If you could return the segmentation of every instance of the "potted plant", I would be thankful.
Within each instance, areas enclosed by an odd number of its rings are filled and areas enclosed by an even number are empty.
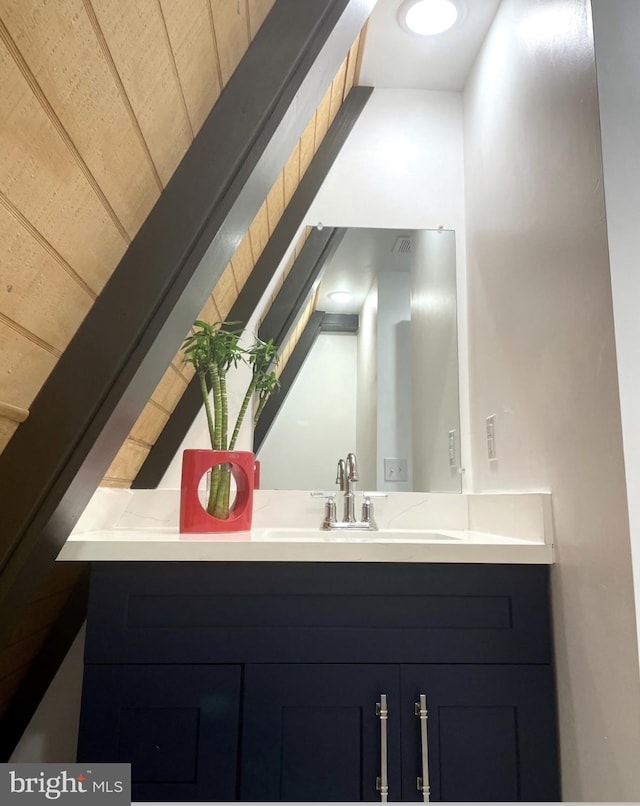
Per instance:
[[[278,359],[277,349],[272,340],[266,343],[257,338],[250,348],[240,347],[240,341],[243,331],[233,327],[236,323],[209,323],[196,319],[193,332],[183,341],[183,361],[193,365],[199,380],[211,443],[211,451],[185,451],[183,458],[183,478],[181,502],[181,531],[228,531],[249,528],[253,487],[254,459],[253,452],[235,450],[242,424],[253,399],[258,396],[253,421],[254,428],[269,397],[279,385],[274,369]],[[229,413],[227,391],[227,373],[243,362],[251,368],[250,380],[239,410],[233,430],[229,439]],[[193,500],[202,475],[210,466],[211,476],[206,512],[198,513],[204,508]],[[232,475],[236,482],[237,494],[235,506],[231,512],[229,506]],[[190,513],[183,512],[183,502],[189,501]]]

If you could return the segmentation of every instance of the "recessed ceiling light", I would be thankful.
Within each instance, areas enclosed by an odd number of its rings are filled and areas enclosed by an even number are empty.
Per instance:
[[[432,35],[444,32],[453,26],[459,15],[458,6],[451,0],[411,0],[402,5],[399,12],[401,22],[408,30],[421,35]]]
[[[345,304],[351,301],[352,297],[351,293],[347,291],[334,291],[329,294],[330,299],[340,304]]]

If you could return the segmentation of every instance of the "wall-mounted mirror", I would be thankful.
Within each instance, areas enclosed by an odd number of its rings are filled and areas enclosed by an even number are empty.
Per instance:
[[[357,332],[319,332],[258,453],[262,466],[262,487],[270,489],[334,489],[336,462],[352,450],[358,455],[360,489],[395,491],[461,492],[456,287],[455,232],[447,230],[406,230],[350,228],[324,267],[317,288],[316,309],[330,313],[358,314]]]

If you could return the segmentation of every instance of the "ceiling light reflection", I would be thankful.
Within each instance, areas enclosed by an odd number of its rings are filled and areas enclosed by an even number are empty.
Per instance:
[[[328,294],[329,298],[333,301],[340,304],[346,304],[350,302],[352,298],[352,294],[347,291],[335,291]]]
[[[451,0],[420,0],[404,6],[401,12],[404,17],[404,23],[409,30],[420,35],[432,35],[444,32],[453,26],[458,17],[458,9]]]

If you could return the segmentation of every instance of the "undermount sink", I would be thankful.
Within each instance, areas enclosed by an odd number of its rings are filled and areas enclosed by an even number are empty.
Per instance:
[[[405,529],[359,530],[353,529],[327,530],[319,528],[280,527],[254,530],[254,538],[265,540],[300,540],[304,539],[321,540],[340,542],[375,542],[395,540],[414,540],[422,543],[436,541],[461,541],[466,539],[466,533],[462,532],[448,531]]]

